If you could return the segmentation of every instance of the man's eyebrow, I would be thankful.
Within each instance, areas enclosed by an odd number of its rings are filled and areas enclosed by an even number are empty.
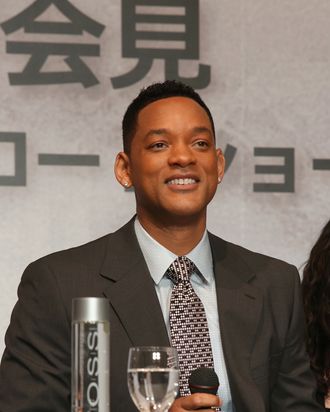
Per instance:
[[[212,137],[213,135],[213,134],[210,128],[202,126],[198,127],[195,127],[192,129],[193,133],[197,133],[195,134],[202,133],[207,133],[211,135]]]
[[[148,132],[145,136],[145,138],[147,138],[154,135],[161,135],[159,136],[164,135],[169,134],[169,133],[168,129],[162,128],[158,129],[152,129],[148,131]]]
[[[168,129],[164,128],[161,128],[159,129],[153,129],[149,130],[147,134],[146,133],[145,138],[147,138],[154,135],[160,135],[160,136],[172,133]],[[213,134],[210,128],[203,126],[192,127],[191,132],[194,134],[206,133],[212,136],[213,136]]]

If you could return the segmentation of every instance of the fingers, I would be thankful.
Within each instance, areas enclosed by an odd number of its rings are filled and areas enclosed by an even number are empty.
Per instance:
[[[213,395],[202,393],[195,393],[195,394],[184,397],[179,398],[175,400],[169,412],[178,412],[193,411],[197,410],[207,412],[214,412],[214,408],[221,408],[221,401],[219,397],[215,395]]]

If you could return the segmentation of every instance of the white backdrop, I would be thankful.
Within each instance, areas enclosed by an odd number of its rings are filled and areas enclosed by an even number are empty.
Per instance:
[[[200,56],[179,63],[181,76],[196,77],[201,64],[210,66],[211,74],[210,83],[199,91],[213,112],[218,134],[218,145],[225,149],[228,144],[238,149],[210,208],[208,224],[210,230],[226,239],[260,252],[284,259],[301,267],[307,258],[310,249],[322,227],[329,218],[330,100],[330,4],[329,0],[201,0],[199,6],[199,44],[193,45]],[[42,34],[20,27],[0,31],[0,248],[0,283],[1,297],[0,326],[0,352],[4,346],[3,339],[16,298],[16,291],[23,270],[30,261],[50,252],[83,243],[115,229],[127,221],[134,211],[134,194],[122,190],[113,177],[113,158],[121,148],[121,119],[127,105],[143,86],[165,78],[165,56],[155,59],[150,70],[142,79],[126,87],[114,88],[111,79],[129,72],[136,65],[138,58],[124,56],[122,52],[123,39],[130,27],[122,27],[121,12],[125,4],[118,0],[70,0],[72,5],[105,28],[99,37],[85,31],[81,35],[49,33],[49,24]],[[81,57],[99,83],[85,87],[80,83],[34,85],[13,83],[8,74],[22,72],[32,54],[11,52],[12,43],[45,42],[85,44],[95,44],[100,47],[99,55]],[[255,165],[283,164],[284,157],[255,156],[255,147],[291,149],[290,172],[295,187],[288,192],[254,192],[254,183],[283,182],[284,175],[256,174]],[[68,154],[95,155],[87,159],[100,164],[92,166],[42,165],[42,154]],[[34,3],[35,11],[39,3],[33,0],[1,0],[0,23],[7,22]],[[35,21],[69,22],[55,4],[68,4],[68,0],[50,2],[49,8]],[[42,68],[42,72],[56,72],[71,71],[63,55],[50,55]],[[148,4],[187,8],[199,5],[196,0],[155,1]],[[14,143],[6,140],[18,134],[26,140],[26,153],[21,145],[19,154],[15,159]],[[27,179],[16,186],[4,177],[16,175]],[[318,170],[318,159],[323,159],[323,170]],[[130,0],[137,6],[145,1]]]

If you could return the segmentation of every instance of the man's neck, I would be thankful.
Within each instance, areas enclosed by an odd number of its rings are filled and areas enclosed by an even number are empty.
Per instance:
[[[170,225],[166,222],[157,220],[157,222],[138,215],[139,221],[143,227],[149,234],[153,238],[163,246],[178,256],[186,255],[199,243],[205,231],[206,225],[206,219],[193,219],[192,222],[187,221],[183,223],[182,218],[179,223],[172,222]]]

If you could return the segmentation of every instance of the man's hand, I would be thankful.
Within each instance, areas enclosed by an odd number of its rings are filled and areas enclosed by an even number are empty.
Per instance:
[[[202,393],[197,393],[185,397],[181,397],[175,400],[172,406],[168,412],[182,412],[199,410],[204,412],[212,410],[211,407],[215,408],[217,407],[221,407],[221,401],[219,397],[215,395],[208,394]]]

